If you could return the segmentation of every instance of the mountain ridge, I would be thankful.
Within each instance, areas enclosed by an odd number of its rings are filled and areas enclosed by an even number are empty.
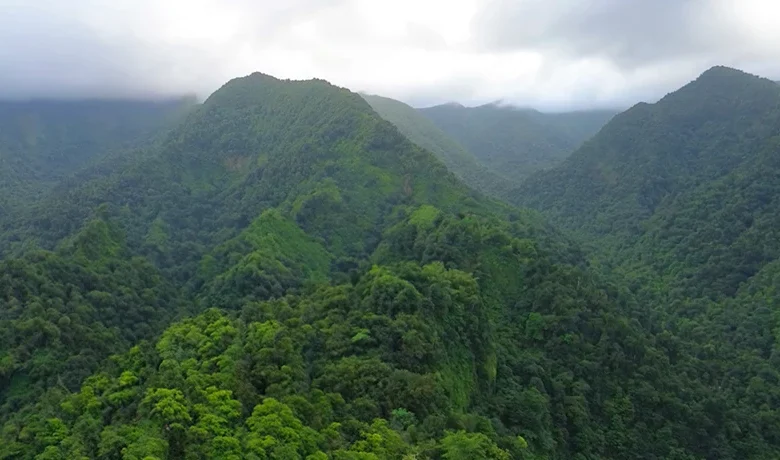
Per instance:
[[[519,203],[537,207],[544,207],[556,200],[556,196],[567,196],[565,202],[572,203],[567,210],[560,209],[547,214],[559,224],[571,228],[564,215],[572,216],[579,212],[573,205],[580,197],[603,196],[608,200],[607,187],[614,186],[617,177],[627,177],[642,170],[657,177],[647,184],[640,180],[625,180],[616,196],[630,197],[637,194],[637,204],[628,203],[621,205],[634,210],[626,216],[645,216],[665,194],[663,189],[691,183],[689,177],[682,178],[684,173],[699,171],[689,176],[710,180],[735,167],[743,158],[731,151],[739,140],[740,132],[750,132],[752,136],[765,137],[761,127],[751,126],[750,118],[743,118],[740,125],[730,125],[734,109],[745,115],[758,116],[771,113],[777,106],[777,88],[767,80],[723,68],[716,67],[674,93],[668,95],[655,104],[638,104],[618,116],[596,136],[588,141],[559,168],[538,174],[518,189]],[[729,125],[729,135],[714,138],[717,142],[687,145],[696,133],[684,130],[695,129],[702,133],[717,130],[717,122]],[[630,159],[632,155],[637,159],[652,158],[652,163],[621,166],[621,158]],[[571,180],[573,184],[564,190],[545,190],[543,183],[553,184]],[[734,82],[733,76],[744,77],[747,82],[757,83],[754,90]],[[609,222],[612,228],[635,217],[626,217],[616,222]],[[674,125],[676,132],[669,133],[666,129],[667,125]],[[593,208],[582,214],[599,215]],[[706,125],[698,122],[704,116],[708,117]],[[621,142],[607,145],[612,139]],[[652,155],[643,152],[653,148]],[[693,105],[691,99],[702,102]],[[554,176],[568,173],[567,177]],[[607,204],[598,204],[604,209]],[[727,153],[716,153],[724,149]],[[710,155],[705,159],[699,156]]]
[[[488,104],[471,108],[466,107],[436,106],[418,110],[440,129],[459,142],[490,171],[511,182],[518,183],[535,171],[551,167],[566,158],[578,145],[602,126],[615,113],[610,111],[591,111],[562,114],[544,114],[535,110],[528,110]]]
[[[393,382],[414,388],[434,384],[433,406],[411,399],[405,404],[423,417],[436,406],[445,411],[450,399],[463,408],[483,379],[495,378],[490,362],[497,361],[489,342],[480,342],[492,327],[483,320],[469,325],[464,316],[455,327],[433,324],[422,313],[429,303],[454,313],[444,316],[455,322],[454,312],[469,308],[473,315],[486,315],[472,276],[454,267],[475,270],[477,266],[492,267],[499,260],[519,268],[516,252],[531,250],[510,234],[537,233],[525,217],[502,229],[493,226],[506,207],[486,200],[457,181],[433,155],[416,147],[388,123],[380,119],[360,97],[316,82],[289,84],[254,75],[248,79],[231,82],[190,115],[168,138],[136,158],[140,163],[99,176],[71,190],[69,195],[52,197],[58,205],[35,210],[38,219],[51,219],[40,211],[63,213],[62,220],[73,221],[73,214],[95,199],[92,190],[97,188],[100,200],[109,202],[99,212],[125,229],[130,250],[157,260],[161,268],[182,263],[186,265],[167,277],[185,280],[197,270],[216,297],[228,310],[309,290],[297,282],[306,277],[300,262],[317,251],[325,251],[319,276],[343,266],[365,280],[378,297],[353,308],[363,314],[389,314],[384,308],[408,310],[392,329],[417,331],[406,345],[425,348],[424,331],[455,337],[462,336],[462,346],[450,347],[455,354],[416,364],[418,358],[383,358],[380,366],[398,366]],[[7,449],[58,450],[65,456],[82,455],[99,449],[93,441],[62,440],[59,447],[26,440],[23,429],[45,431],[47,424],[28,409],[21,412],[34,420],[9,422]],[[417,288],[401,290],[417,297],[427,284],[441,284],[442,300],[436,293],[416,307],[393,300],[396,284],[402,287],[419,276]],[[149,434],[144,450],[163,444],[170,457],[187,448],[174,438]],[[482,264],[475,261],[490,235],[515,244],[485,255]],[[241,152],[254,152],[244,170],[232,171],[220,160]],[[220,209],[216,204],[249,193],[249,208]],[[377,358],[349,352],[344,363],[373,367]],[[375,269],[362,268],[353,258],[367,258],[379,244],[384,248],[374,261]],[[225,219],[232,211],[252,216],[269,207],[251,226],[243,225],[241,217]],[[348,321],[374,334],[385,332],[358,316]],[[193,238],[195,229],[206,233],[216,230],[211,221],[236,227],[220,229],[215,237]],[[445,242],[450,239],[468,241],[475,252],[465,253]],[[260,404],[255,390],[247,394],[232,388],[245,404]],[[454,377],[445,387],[431,372],[436,369]],[[304,236],[310,241],[294,249],[283,242]],[[208,258],[208,247],[220,240],[227,245]],[[126,386],[140,382],[135,370],[125,374]],[[171,395],[171,389],[150,387],[148,395]],[[319,377],[332,392],[336,381],[326,375]],[[126,396],[111,396],[112,403],[134,398],[134,390]],[[187,250],[194,263],[200,259],[197,269],[181,257]],[[68,414],[50,408],[62,418],[59,423],[70,423]],[[128,434],[126,449],[135,449],[132,437]],[[85,254],[114,253],[89,248]],[[116,427],[124,427],[122,414],[117,414]],[[271,171],[276,181],[259,180]],[[339,390],[353,403],[348,390]],[[208,221],[199,217],[213,212]],[[350,424],[364,423],[350,417]],[[309,137],[300,140],[304,128]],[[424,202],[429,208],[415,209]],[[69,210],[65,202],[77,204]]]
[[[518,202],[534,206],[550,219],[590,245],[593,262],[624,278],[639,302],[652,306],[650,313],[685,347],[695,354],[725,357],[700,369],[703,385],[717,385],[720,402],[736,399],[746,402],[754,400],[753,391],[760,387],[768,399],[764,399],[765,418],[756,419],[755,431],[768,433],[778,406],[775,399],[778,375],[773,365],[778,355],[777,286],[780,251],[777,238],[780,180],[780,90],[774,82],[733,69],[717,66],[655,104],[640,104],[615,118],[560,166],[532,177],[518,191]],[[715,449],[702,458],[734,457],[734,453]],[[709,433],[719,422],[705,421]],[[761,458],[763,453],[744,454]]]
[[[412,107],[395,100],[374,95],[362,94],[363,98],[367,100],[374,110],[386,120],[392,123],[408,138],[422,148],[432,152],[453,172],[457,175],[466,183],[476,189],[494,197],[502,198],[511,188],[511,183],[490,171],[478,162],[477,158],[456,141],[440,130],[431,122]]]
[[[362,95],[381,116],[398,127],[403,134],[420,146],[433,152],[459,177],[471,187],[496,198],[506,200],[509,192],[516,184],[533,171],[551,166],[562,159],[582,141],[600,128],[606,120],[615,113],[608,111],[581,111],[546,114],[534,109],[517,107],[496,103],[490,103],[475,107],[466,107],[461,104],[453,103],[419,109],[415,109],[399,101],[363,93]]]
[[[150,142],[193,106],[193,98],[170,98],[161,100],[54,100],[0,101],[0,173],[2,197],[0,203],[8,211],[23,204],[16,202],[23,197],[37,193],[44,194],[59,181],[103,157]]]

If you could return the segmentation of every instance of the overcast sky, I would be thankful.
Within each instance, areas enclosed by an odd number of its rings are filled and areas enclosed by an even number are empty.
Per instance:
[[[641,100],[652,101],[686,83],[714,64],[728,65],[780,80],[780,0],[0,0],[0,98],[110,96],[131,97],[196,92],[202,99],[231,78],[258,71],[282,78],[323,78],[341,86],[396,98],[420,107],[454,100],[470,106],[500,99],[516,104],[550,110],[595,107],[624,107]]]

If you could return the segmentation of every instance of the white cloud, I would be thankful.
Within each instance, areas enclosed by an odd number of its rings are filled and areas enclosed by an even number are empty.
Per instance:
[[[0,95],[7,97],[124,96],[194,92],[206,96],[230,78],[258,71],[284,78],[324,78],[336,84],[398,98],[420,105],[456,100],[472,105],[499,99],[522,105],[550,108],[628,105],[639,100],[654,99],[688,81],[713,64],[731,65],[776,78],[780,77],[780,4],[773,0],[427,0],[7,0],[0,1],[0,66]]]

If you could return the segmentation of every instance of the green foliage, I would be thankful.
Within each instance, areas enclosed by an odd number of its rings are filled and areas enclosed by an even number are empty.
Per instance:
[[[111,353],[126,349],[130,344],[159,332],[174,316],[180,308],[176,290],[157,273],[155,268],[143,259],[128,257],[124,252],[121,233],[109,223],[99,220],[90,223],[57,253],[41,251],[31,253],[25,258],[0,262],[0,347],[3,351],[0,370],[0,414],[9,414],[49,386],[70,389],[78,388],[82,380],[97,368],[100,361]]]
[[[766,431],[780,408],[772,397],[777,380],[775,353],[778,322],[774,312],[779,252],[776,230],[780,224],[776,197],[780,192],[778,153],[780,146],[780,90],[774,82],[723,67],[714,67],[694,81],[655,104],[640,104],[619,115],[558,168],[534,176],[518,189],[515,201],[541,209],[551,220],[573,232],[595,249],[594,259],[628,285],[644,308],[631,307],[634,317],[655,334],[655,342],[674,371],[672,384],[691,395],[674,404],[677,412],[699,428],[686,428],[680,433],[684,438],[714,440],[692,449],[691,458],[772,458],[777,440]],[[612,448],[621,448],[639,441],[625,435],[626,422],[638,416],[639,408],[625,394],[606,401],[612,430],[604,440]],[[539,337],[543,318],[535,316],[525,329],[531,337]],[[764,396],[755,400],[750,394],[760,388]],[[675,458],[688,458],[682,451],[674,450]]]
[[[130,155],[107,159],[79,173],[79,180],[63,181],[54,193],[43,198],[8,224],[9,228],[3,241],[11,252],[24,250],[32,242],[46,248],[79,230],[100,204],[107,203],[106,213],[120,222],[127,231],[128,244],[137,253],[147,257],[182,284],[192,280],[207,253],[245,230],[262,212],[275,207],[309,234],[323,239],[326,247],[337,259],[364,258],[373,250],[386,219],[398,204],[428,202],[452,211],[459,208],[498,212],[500,205],[477,201],[478,194],[463,186],[443,165],[403,137],[393,126],[379,118],[359,96],[321,81],[284,82],[258,73],[231,81],[193,111],[160,142]]]
[[[491,104],[473,108],[467,108],[454,103],[417,110],[393,99],[370,95],[361,95],[378,114],[395,125],[405,136],[418,145],[436,155],[444,164],[467,184],[479,191],[495,197],[505,199],[518,182],[537,170],[549,168],[560,162],[585,140],[597,132],[615,113],[608,111],[592,111],[545,114],[532,110],[525,110]]]
[[[289,289],[313,283],[322,283],[328,279],[332,256],[321,243],[307,234],[292,221],[275,209],[264,212],[238,236],[217,247],[212,255],[207,255],[201,263],[199,277],[205,285],[203,289],[210,305],[235,306],[239,299],[247,296],[264,299],[282,295]]]
[[[101,449],[133,449],[139,439],[157,439],[149,444],[164,446],[168,457],[230,455],[237,458],[304,458],[332,452],[335,458],[397,458],[434,447],[437,438],[442,438],[442,458],[464,458],[482,453],[505,459],[507,454],[486,436],[497,437],[491,424],[476,414],[494,398],[480,391],[480,373],[485,354],[495,328],[483,318],[479,283],[469,274],[454,268],[446,270],[440,262],[422,266],[408,262],[393,266],[373,267],[352,284],[317,289],[311,294],[258,303],[248,301],[237,318],[213,310],[170,327],[157,342],[154,353],[133,349],[106,368],[106,372],[87,379],[80,392],[65,397],[59,408],[48,408],[66,422],[51,435],[35,434],[36,444],[28,445],[21,433],[6,442],[26,445],[36,453],[64,443],[85,446],[87,456],[96,456]],[[508,410],[526,407],[534,413],[545,410],[546,398],[535,389]],[[104,416],[98,442],[94,432],[76,433],[75,425],[102,412]],[[445,428],[465,428],[476,434],[446,434]],[[352,340],[357,330],[365,335],[364,340]],[[503,442],[514,443],[510,434]],[[543,429],[529,424],[527,430]],[[241,408],[255,407],[250,414]],[[446,381],[449,376],[463,382]]]
[[[676,197],[728,175],[742,164],[751,162],[766,145],[766,141],[776,134],[777,102],[780,98],[778,86],[770,81],[725,68],[713,68],[691,83],[654,104],[641,103],[616,117],[592,139],[587,142],[560,167],[534,176],[518,189],[515,202],[541,209],[558,224],[600,235],[623,235],[642,231],[642,221],[664,208],[673,205]]]
[[[497,447],[488,437],[481,433],[469,434],[461,430],[461,431],[448,433],[442,440],[443,452],[442,458],[446,460],[463,460],[479,458],[484,459],[488,459],[501,460],[510,458],[509,453]]]

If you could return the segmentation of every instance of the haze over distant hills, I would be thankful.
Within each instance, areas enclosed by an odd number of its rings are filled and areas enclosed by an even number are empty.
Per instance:
[[[597,260],[621,275],[641,302],[655,306],[651,314],[663,320],[691,351],[723,358],[719,365],[706,369],[703,379],[718,384],[719,401],[750,401],[759,397],[768,413],[749,422],[752,432],[769,433],[778,414],[778,326],[780,259],[777,230],[780,216],[780,88],[772,81],[725,67],[714,67],[699,78],[655,104],[639,104],[616,117],[560,166],[533,176],[514,192],[514,202],[540,209],[551,221],[590,242]],[[710,454],[711,459],[732,455],[719,451]],[[720,423],[707,418],[705,431]],[[746,458],[762,458],[756,450]],[[721,404],[715,412],[723,414]]]
[[[60,180],[79,170],[92,161],[123,149],[136,148],[159,132],[170,126],[195,103],[194,98],[176,98],[158,101],[110,100],[68,101],[62,100],[0,101],[0,208],[6,207],[13,201],[48,190]]]
[[[398,101],[380,96],[362,94],[364,98],[380,116],[394,124],[405,136],[421,147],[435,154],[447,167],[461,178],[467,184],[491,196],[503,197],[517,185],[510,180],[489,170],[486,166],[480,163],[476,156],[457,141],[441,130],[418,110]]]
[[[321,80],[291,81],[256,73],[229,81],[202,104],[114,105],[105,113],[77,100],[52,116],[13,116],[0,119],[0,149],[7,178],[0,232],[0,459],[194,459],[289,458],[344,460],[398,458],[455,459],[771,459],[780,457],[779,303],[780,217],[780,89],[770,81],[718,66],[656,104],[640,104],[621,114],[594,112],[550,115],[496,106],[441,106],[418,111],[394,100],[357,94]],[[484,195],[503,196],[511,205]]]
[[[475,156],[479,162],[492,172],[514,183],[518,183],[532,173],[556,165],[574,151],[580,144],[598,131],[616,113],[607,110],[554,113],[547,114],[531,109],[522,109],[503,105],[491,104],[475,107],[467,107],[457,104],[447,104],[418,110],[440,129],[459,142]]]
[[[452,103],[421,109],[415,109],[398,101],[377,96],[362,95],[382,117],[394,124],[412,141],[434,153],[454,172],[469,185],[490,195],[502,198],[522,180],[533,172],[556,165],[570,154],[586,139],[598,131],[615,113],[610,111],[588,111],[547,114],[531,109],[522,109],[504,105],[492,104],[470,108],[457,103]]]

